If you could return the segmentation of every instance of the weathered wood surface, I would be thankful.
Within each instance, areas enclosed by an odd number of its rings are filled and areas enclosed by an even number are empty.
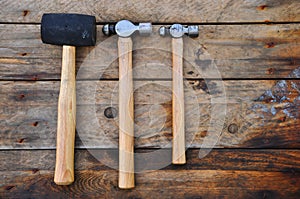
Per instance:
[[[0,22],[35,23],[39,23],[43,13],[56,12],[78,13],[95,15],[98,22],[118,21],[124,18],[135,21],[149,21],[157,23],[170,23],[179,22],[183,23],[230,22],[284,22],[288,21],[291,22],[300,21],[300,4],[298,0],[237,0],[233,1],[229,0],[214,0],[210,1],[204,0],[169,0],[161,1],[151,0],[117,1],[103,0],[97,1],[91,0],[85,1],[77,0],[71,1],[67,0],[53,1],[44,0],[38,1],[31,0],[23,1],[2,0],[1,3],[2,8],[0,14]]]
[[[42,198],[46,197],[71,198],[78,198],[82,197],[89,198],[147,198],[150,196],[156,198],[230,198],[234,195],[237,198],[297,198],[299,195],[300,177],[298,171],[300,167],[300,154],[298,150],[287,150],[283,151],[273,150],[215,150],[203,159],[198,159],[198,150],[188,150],[187,155],[187,164],[179,167],[174,165],[166,167],[161,170],[144,172],[136,174],[136,188],[128,191],[121,190],[117,188],[117,171],[106,166],[93,157],[88,151],[82,150],[76,151],[76,178],[75,183],[67,187],[57,186],[52,182],[54,157],[54,150],[33,150],[28,151],[0,151],[0,160],[5,160],[0,172],[1,176],[0,191],[0,197],[29,198],[35,197]],[[156,164],[155,159],[150,160],[146,160],[148,165]],[[105,154],[109,150],[101,150],[97,153]],[[171,151],[167,151],[169,155],[167,161],[171,161]],[[145,165],[145,162],[137,162],[137,164]],[[111,161],[108,156],[106,161]],[[148,150],[140,152],[152,152]]]
[[[170,164],[172,160],[171,157],[171,149],[162,149],[161,151],[162,157],[142,158],[136,158],[135,165],[137,170],[149,170],[158,164],[167,166],[160,168],[163,170],[233,170],[262,171],[285,172],[297,172],[300,168],[300,151],[295,149],[280,150],[276,149],[213,149],[210,154],[203,158],[199,158],[199,149],[187,149],[187,164],[179,166]],[[1,166],[0,171],[29,171],[36,172],[40,170],[47,170],[54,171],[55,161],[55,150],[0,150],[0,156]],[[117,159],[118,153],[117,149],[79,149],[75,151],[75,168],[77,171],[88,170],[113,170],[113,167],[118,165]],[[135,153],[151,153],[156,150],[146,149],[136,149]]]
[[[300,4],[299,0],[250,0],[146,1],[116,1],[100,0],[18,1],[2,0],[0,11],[0,167],[0,198],[150,198],[236,198],[298,198],[300,194],[300,136],[299,132],[300,126]],[[48,12],[80,13],[95,15],[99,24],[116,21],[124,18],[134,21],[150,21],[156,23],[153,36],[145,38],[133,38],[134,45],[133,58],[134,74],[135,82],[135,126],[136,170],[151,170],[136,175],[136,189],[124,191],[117,189],[117,178],[118,114],[118,76],[117,37],[105,38],[101,32],[102,25],[98,25],[97,47],[77,48],[77,80],[89,80],[77,82],[78,112],[75,161],[76,175],[75,183],[69,187],[56,186],[53,181],[55,153],[57,106],[61,68],[61,47],[41,44],[39,24],[42,14]],[[157,32],[160,24],[168,24],[177,22],[200,24],[200,36],[195,39],[184,39],[184,64],[185,90],[187,138],[187,164],[183,166],[171,165],[171,95],[171,38],[160,38]],[[199,158],[199,148],[210,140],[217,141],[212,152],[203,158]],[[210,126],[220,127],[221,135],[211,133]],[[138,156],[157,151],[161,153],[157,156]],[[227,81],[208,80],[222,77]],[[226,92],[225,102],[223,96],[223,85]],[[225,115],[223,104],[227,104]]]
[[[185,38],[184,43],[184,78],[221,78],[237,79],[241,78],[245,79],[260,78],[289,78],[289,75],[292,71],[300,66],[300,24],[280,24],[275,25],[218,25],[200,26],[200,34],[198,38],[194,39]],[[2,24],[0,27],[0,79],[5,80],[40,80],[51,79],[56,80],[60,78],[62,50],[60,46],[47,45],[42,43],[40,37],[40,28],[36,25],[14,25]],[[134,38],[133,66],[135,79],[171,79],[172,75],[171,66],[171,38],[161,38],[157,32],[159,26],[154,26],[154,34],[150,37],[143,38],[139,37]],[[101,31],[102,26],[98,26],[98,41],[96,47],[78,48],[77,59],[77,72],[80,67],[78,79],[118,79],[117,37],[104,37]]]
[[[4,182],[7,186],[3,187],[1,192],[2,197],[29,198],[35,197],[40,198],[99,198],[165,198],[213,198],[217,197],[224,198],[229,198],[233,197],[240,198],[297,198],[299,195],[299,173],[289,174],[278,172],[237,171],[227,171],[209,170],[197,171],[193,170],[175,171],[157,171],[141,174],[137,174],[136,181],[137,186],[133,190],[123,191],[116,187],[118,172],[102,170],[96,171],[85,170],[76,173],[76,182],[68,187],[56,186],[52,181],[53,172],[49,171],[41,171],[34,174],[30,171],[10,172],[0,172],[1,175],[7,177]]]
[[[222,81],[212,80],[207,82],[191,80],[185,82],[185,102],[186,132],[187,146],[199,148],[209,139],[216,140],[220,136],[209,131],[209,126],[220,126],[221,135],[215,147],[238,147],[262,148],[267,147],[278,148],[298,148],[300,143],[299,131],[300,125],[300,101],[299,80],[266,80]],[[0,105],[1,149],[26,148],[55,148],[57,101],[59,86],[59,82],[53,81],[22,82],[2,81],[0,93],[1,100]],[[77,131],[76,146],[82,148],[116,148],[118,141],[118,119],[117,115],[118,109],[118,81],[78,81],[77,86]],[[170,147],[171,137],[171,81],[135,81],[135,143],[136,147]],[[227,97],[222,98],[222,86]]]

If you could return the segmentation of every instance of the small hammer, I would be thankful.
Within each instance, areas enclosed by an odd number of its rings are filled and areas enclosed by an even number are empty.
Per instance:
[[[122,20],[115,24],[108,24],[103,27],[103,33],[108,36],[116,33],[119,37],[118,42],[119,70],[119,187],[123,189],[127,189],[135,187],[134,182],[134,112],[133,91],[132,68],[132,39],[129,37],[138,31],[141,36],[146,36],[150,35],[152,31],[152,27],[151,23],[140,23],[136,25],[131,22],[127,20]]]
[[[56,162],[54,178],[54,182],[59,185],[70,185],[74,180],[74,147],[75,137],[76,115],[76,98],[75,65],[75,46],[94,46],[96,42],[96,21],[94,16],[75,14],[45,14],[42,16],[41,27],[41,38],[44,43],[58,45],[63,45],[62,65],[61,78],[60,91],[58,103],[57,145],[56,150]]]
[[[164,26],[159,29],[159,34],[162,36],[170,35],[172,38],[172,60],[173,64],[172,91],[173,89],[172,98],[172,112],[173,134],[173,139],[172,162],[174,164],[186,164],[185,147],[185,128],[184,105],[184,99],[183,76],[183,41],[182,36],[186,35],[190,37],[198,37],[199,33],[199,29],[198,26],[184,26],[180,24],[174,24],[169,27],[164,27]]]

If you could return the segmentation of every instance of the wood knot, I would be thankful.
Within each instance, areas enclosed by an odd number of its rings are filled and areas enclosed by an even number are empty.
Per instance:
[[[274,68],[271,68],[267,69],[267,74],[272,75],[270,74],[274,74],[275,70]]]
[[[117,115],[117,110],[116,109],[112,107],[109,107],[105,109],[104,112],[105,117],[110,118],[108,119],[115,118]]]
[[[38,121],[35,122],[31,125],[34,126],[36,127],[38,125]]]
[[[234,123],[233,123],[229,125],[228,128],[228,132],[233,134],[237,132],[238,132],[238,126]]]
[[[33,169],[32,170],[32,174],[34,174],[38,172],[40,170],[36,168],[35,168]]]
[[[26,97],[25,96],[24,94],[20,94],[19,97],[20,101],[21,100]]]
[[[7,186],[5,186],[4,189],[8,191],[15,187],[16,186],[9,185]]]
[[[22,138],[18,140],[18,143],[23,143],[25,139],[26,138]]]
[[[203,131],[200,133],[200,137],[203,138],[207,136],[207,131]]]
[[[25,11],[24,9],[23,14],[24,17],[28,15],[30,11],[26,10]]]
[[[257,11],[258,10],[262,11],[267,9],[268,6],[266,5],[261,5],[257,7]]]
[[[265,48],[274,48],[275,47],[275,43],[274,42],[270,42],[265,44]]]

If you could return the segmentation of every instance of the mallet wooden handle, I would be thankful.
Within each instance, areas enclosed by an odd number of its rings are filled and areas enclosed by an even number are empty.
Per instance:
[[[134,107],[133,90],[132,67],[132,42],[131,38],[123,38],[119,37],[118,43],[119,63],[119,187],[123,189],[127,189],[135,187],[134,182]]]
[[[185,147],[185,133],[184,100],[183,76],[183,38],[172,38],[172,48],[173,76],[172,83],[173,87],[172,102],[172,112],[173,134],[173,141],[172,162],[174,164],[186,164]]]
[[[75,68],[75,46],[63,46],[62,70],[61,75],[61,81],[59,98],[58,105],[58,113],[57,136],[56,161],[54,180],[55,183],[59,185],[67,185],[71,184],[74,180],[74,148],[75,136],[76,114],[76,103]]]

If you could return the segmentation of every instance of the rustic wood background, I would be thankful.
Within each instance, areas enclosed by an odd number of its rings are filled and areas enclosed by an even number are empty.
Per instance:
[[[296,0],[167,0],[163,1],[149,0],[120,1],[98,0],[20,1],[2,0],[0,11],[0,177],[0,198],[300,198],[300,16],[300,2]],[[56,123],[61,63],[61,47],[43,44],[40,39],[40,22],[42,14],[51,12],[82,13],[96,16],[98,24],[98,47],[78,48],[77,61],[78,119],[76,146],[75,158],[76,178],[74,184],[67,186],[56,186],[53,181],[55,158]],[[118,171],[104,164],[117,165],[116,160],[110,157],[117,155],[118,131],[118,100],[117,96],[118,70],[116,37],[106,38],[101,32],[102,25],[107,22],[114,22],[122,19],[128,19],[134,21],[153,21],[155,33],[149,38],[134,37],[134,55],[135,117],[136,129],[135,150],[138,154],[154,152],[161,147],[161,157],[142,158],[136,160],[136,168],[148,171],[136,174],[136,188],[132,190],[120,190],[117,186]],[[189,148],[187,152],[187,164],[183,166],[170,165],[159,170],[151,171],[157,164],[168,164],[171,160],[170,142],[172,138],[171,131],[171,47],[170,38],[162,38],[156,33],[160,25],[173,23],[194,24],[200,25],[200,36],[195,39],[184,39],[184,71],[186,95],[186,131]],[[211,110],[221,108],[210,103],[212,99],[223,105],[221,87],[225,89],[227,108],[219,139],[211,152],[204,158],[198,157],[200,147],[210,135],[208,129],[210,125],[218,125],[218,121],[210,121],[213,116]],[[218,73],[210,72],[212,62],[218,67]],[[89,113],[96,115],[95,120],[90,120]],[[199,107],[201,119],[194,106]],[[93,88],[95,96],[88,96]],[[98,155],[104,161],[98,162]]]

